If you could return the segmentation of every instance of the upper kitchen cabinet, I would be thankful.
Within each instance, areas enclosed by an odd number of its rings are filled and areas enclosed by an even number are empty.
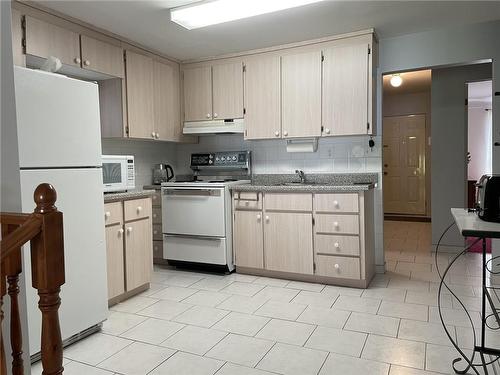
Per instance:
[[[153,58],[127,50],[126,51],[126,96],[128,119],[129,137],[134,138],[143,138],[156,139],[156,133],[154,129],[153,82]]]
[[[370,44],[366,42],[350,42],[340,41],[339,45],[324,49],[323,54],[324,58],[323,65],[323,100],[322,107],[323,129],[323,136],[361,135],[372,134],[371,107],[371,55]]]
[[[81,35],[81,53],[82,67],[85,69],[107,74],[111,76],[123,78],[124,76],[124,68],[123,49],[120,47],[92,38],[85,35]]]
[[[181,126],[180,121],[180,82],[179,65],[170,65],[157,61],[153,61],[153,80],[154,120],[155,139],[171,141],[179,140]]]
[[[228,119],[243,118],[243,70],[241,62],[237,63],[228,63],[212,66],[212,73],[213,75],[212,80],[213,86],[212,90],[213,94],[213,119]]]
[[[281,113],[280,90],[281,86],[280,75],[280,57],[275,55],[270,56],[258,56],[249,58],[245,60],[244,83],[244,98],[245,116],[244,114],[246,128],[245,139],[262,139],[277,138],[281,137]]]
[[[195,121],[218,120],[241,118],[243,117],[243,70],[241,62],[233,63],[222,62],[213,65],[191,66],[187,66],[183,68],[184,90],[184,121]]]
[[[22,19],[22,15],[17,9],[12,9],[11,15],[12,17],[12,41],[13,61],[14,65],[21,66],[25,66],[25,56],[23,52],[23,38]]]
[[[200,121],[212,119],[212,73],[211,66],[204,66],[200,67],[191,67],[183,69],[184,89],[184,121]]]
[[[69,30],[29,16],[25,16],[25,38],[26,54],[38,57],[45,58],[52,56],[59,58],[63,64],[80,67],[81,63],[80,52],[80,45],[79,34]]]
[[[282,56],[281,64],[282,98],[281,104],[282,116],[282,138],[307,137],[316,137],[321,135],[321,51],[317,51],[307,52],[296,54],[290,54]]]

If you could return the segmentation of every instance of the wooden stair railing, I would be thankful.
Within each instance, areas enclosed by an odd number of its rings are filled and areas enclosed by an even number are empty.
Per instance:
[[[24,244],[30,241],[31,255],[32,286],[38,291],[39,299],[38,305],[42,315],[41,352],[43,375],[54,375],[63,374],[63,357],[62,342],[58,311],[61,303],[59,295],[61,286],[65,283],[63,231],[63,214],[57,210],[55,203],[58,196],[53,186],[49,184],[39,184],[34,193],[34,200],[37,206],[32,214],[0,213],[0,221],[2,238],[0,242],[0,275],[0,375],[7,375],[6,348],[2,332],[2,324],[4,319],[3,304],[3,298],[8,294],[10,301],[10,345],[12,349],[12,375],[24,375],[24,366],[22,356],[22,331],[18,297],[19,293],[19,279],[22,272],[22,258],[21,249]]]

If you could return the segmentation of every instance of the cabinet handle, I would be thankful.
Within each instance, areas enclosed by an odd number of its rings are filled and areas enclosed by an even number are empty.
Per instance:
[[[158,131],[155,135],[155,138],[158,139],[159,139],[159,135]]]
[[[330,129],[326,128],[325,131],[326,134],[330,134]]]
[[[339,202],[336,200],[335,201],[334,199],[333,204],[337,209],[339,206]]]
[[[142,207],[140,206],[138,206],[137,209],[137,213],[140,213],[142,211]]]
[[[257,214],[257,221],[260,221],[261,219],[261,214]]]
[[[75,59],[74,57],[74,61],[76,64],[80,64],[81,63],[81,59],[77,57]]]
[[[127,229],[126,229],[128,234],[130,234],[133,230],[133,228],[131,227],[127,227]]]
[[[105,212],[105,217],[106,219],[110,217],[111,215],[112,214],[108,211]]]
[[[247,201],[245,202],[245,206],[249,206],[249,203],[251,202]]]
[[[151,133],[152,138],[155,138],[156,133],[154,132]]]
[[[286,131],[284,131],[283,134],[285,137],[288,136],[288,132]]]
[[[335,270],[339,271],[340,267],[339,264],[335,264],[334,266]]]
[[[84,65],[86,66],[90,66],[90,61],[88,60],[84,60]]]
[[[118,235],[120,236],[124,233],[124,229],[122,228],[121,227],[118,231]]]
[[[266,214],[265,219],[265,221],[268,222],[270,221],[269,215],[268,217]]]
[[[211,117],[210,113],[207,113],[206,118],[209,119]]]
[[[218,114],[216,113],[214,113],[214,118],[217,118],[218,116]]]
[[[333,224],[335,228],[338,228],[339,227],[339,223],[338,222],[334,222]]]
[[[334,247],[338,249],[340,248],[338,247],[340,247],[338,242],[336,242],[335,244],[334,242]]]
[[[279,137],[280,133],[279,131],[276,131],[275,134],[276,137]]]

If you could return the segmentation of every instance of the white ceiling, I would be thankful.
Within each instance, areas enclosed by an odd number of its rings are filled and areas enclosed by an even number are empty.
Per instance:
[[[229,53],[264,47],[375,27],[379,37],[384,38],[442,27],[500,19],[500,1],[343,1],[331,0],[277,12],[189,31],[170,21],[169,7],[185,4],[196,0],[113,1],[101,0],[38,0],[45,6],[122,36],[175,58],[183,60]]]

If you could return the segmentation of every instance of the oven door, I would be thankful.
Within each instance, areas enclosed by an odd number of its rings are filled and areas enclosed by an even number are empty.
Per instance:
[[[224,188],[184,187],[162,187],[162,222],[164,234],[171,234],[210,237],[225,237],[225,209]]]

